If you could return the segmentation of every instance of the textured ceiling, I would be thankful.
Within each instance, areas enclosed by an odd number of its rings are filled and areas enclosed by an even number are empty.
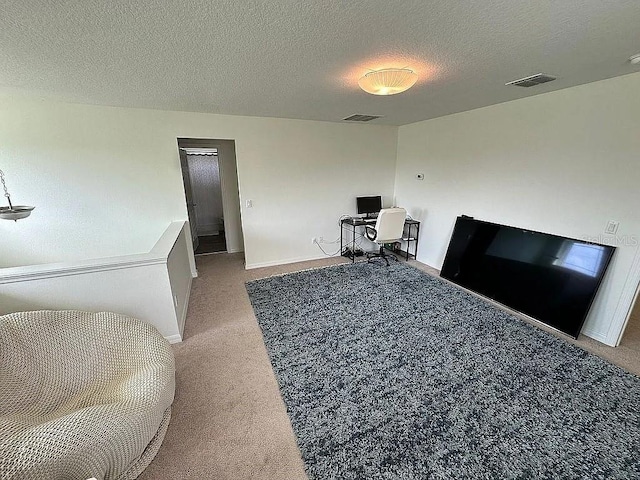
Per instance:
[[[640,50],[640,0],[503,0],[481,1],[451,0],[367,0],[331,1],[267,0],[263,1],[167,0],[4,0],[0,20],[0,88],[9,91],[26,91],[74,102],[161,109],[335,121],[354,113],[384,115],[371,123],[400,125],[637,71],[626,59]],[[369,70],[391,66],[411,67],[421,76],[417,86],[401,95],[377,98],[358,90],[357,79]],[[558,76],[557,81],[528,89],[503,86],[506,81],[541,72]]]

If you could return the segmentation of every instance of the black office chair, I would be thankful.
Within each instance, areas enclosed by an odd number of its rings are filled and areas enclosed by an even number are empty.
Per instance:
[[[397,261],[397,257],[385,253],[384,245],[400,241],[403,235],[406,212],[405,208],[389,208],[380,210],[376,223],[374,228],[368,225],[365,226],[365,233],[368,239],[379,244],[380,248],[378,253],[367,255],[369,261],[376,258],[380,258],[385,261],[387,266],[389,265],[389,257]]]

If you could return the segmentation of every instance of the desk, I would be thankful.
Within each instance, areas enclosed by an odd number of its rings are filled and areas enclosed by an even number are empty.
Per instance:
[[[356,251],[356,231],[357,227],[363,227],[366,225],[375,226],[375,222],[367,222],[358,217],[350,217],[341,220],[341,224],[340,249],[341,255],[351,259],[353,263],[358,255]],[[419,235],[420,222],[412,219],[405,219],[402,241],[406,243],[406,251],[401,249],[402,243],[396,242],[388,249],[403,256],[407,260],[411,257],[416,258]],[[410,252],[412,242],[413,244],[413,253]],[[344,232],[346,228],[347,234],[346,239]],[[349,233],[352,238],[349,239]]]

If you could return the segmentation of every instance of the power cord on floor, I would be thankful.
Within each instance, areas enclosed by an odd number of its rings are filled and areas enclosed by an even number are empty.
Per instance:
[[[340,249],[333,253],[329,253],[322,247],[321,243],[323,244],[330,245],[339,243],[341,240],[341,236],[332,241],[321,241],[315,240],[314,242],[318,247],[325,255],[331,257],[343,254]],[[364,234],[359,232],[355,234],[355,240],[348,241],[345,246],[349,248],[353,246],[355,248],[362,249],[362,244],[364,239],[368,240]],[[348,214],[343,214],[339,217],[338,224],[342,229],[343,220],[353,218],[353,216]]]

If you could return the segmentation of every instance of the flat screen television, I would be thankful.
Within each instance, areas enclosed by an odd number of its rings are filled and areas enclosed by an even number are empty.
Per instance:
[[[457,219],[441,273],[442,277],[532,317],[573,337],[577,338],[616,247],[602,245],[524,229],[476,220],[470,217],[462,216]]]
[[[364,197],[356,197],[357,211],[358,214],[363,214],[367,216],[371,216],[373,214],[379,213],[382,207],[382,200],[381,196],[368,196]]]

